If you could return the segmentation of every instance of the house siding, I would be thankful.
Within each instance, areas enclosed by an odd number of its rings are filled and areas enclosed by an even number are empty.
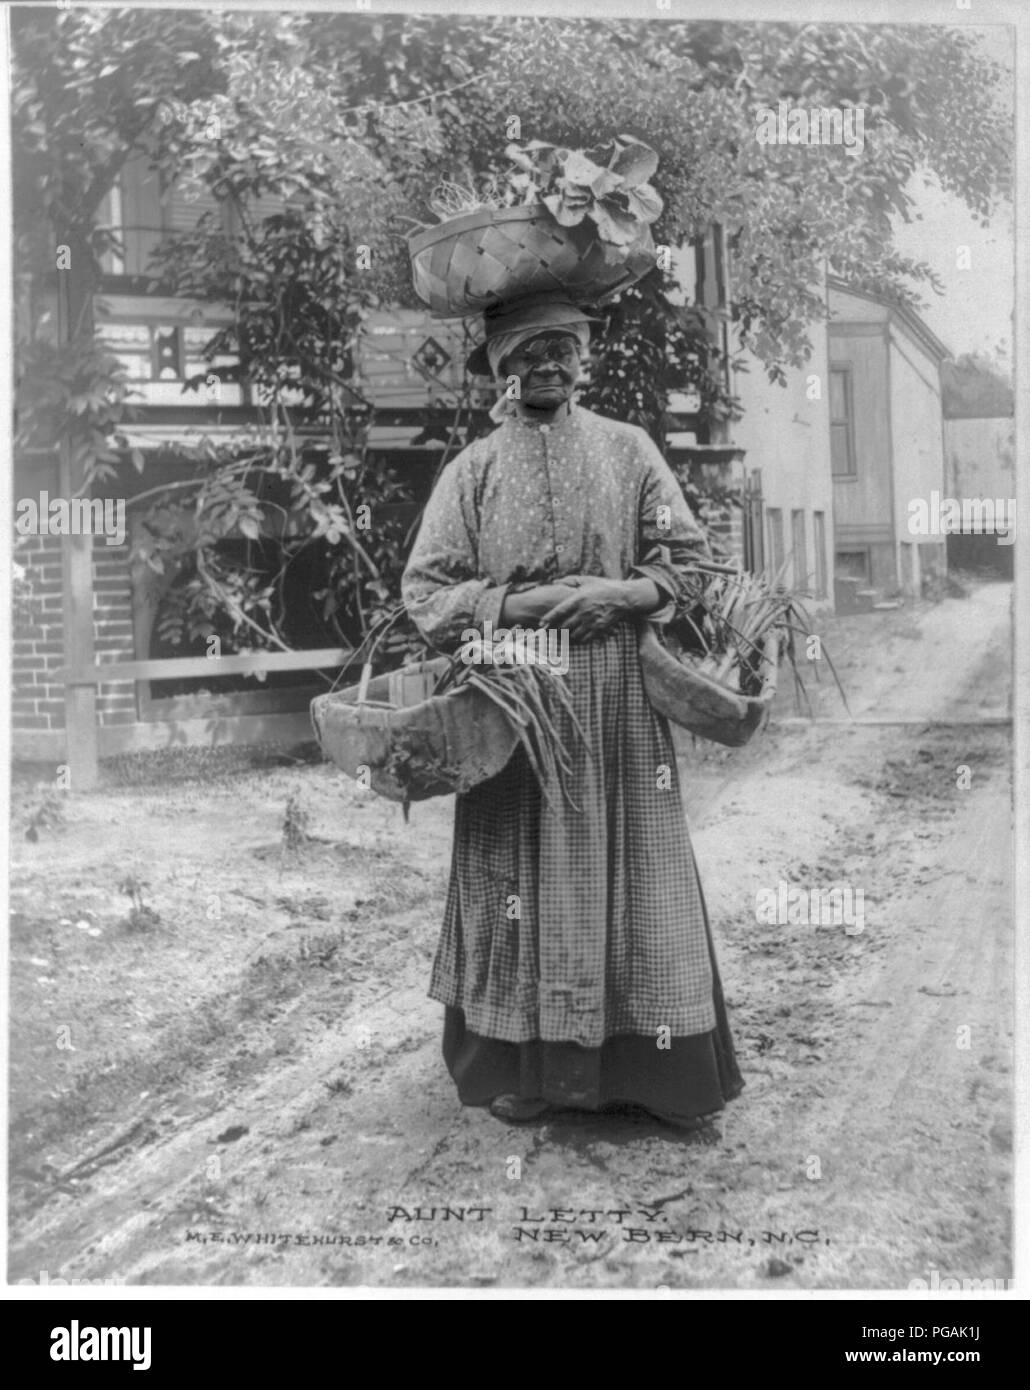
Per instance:
[[[939,361],[946,351],[914,314],[832,285],[829,293],[831,362],[851,373],[855,468],[853,476],[835,476],[833,485],[838,573],[848,573],[852,555],[865,556],[866,583],[886,594],[919,594],[925,580],[946,568],[946,550],[941,537],[911,535],[907,526],[910,502],[944,486],[944,450]]]
[[[975,498],[1013,498],[1015,494],[1015,423],[1012,417],[946,419],[944,424],[945,468],[946,489],[949,496]]]
[[[937,366],[915,345],[905,340],[892,328],[889,340],[891,408],[893,443],[894,513],[896,520],[896,574],[905,594],[917,597],[924,581],[946,569],[946,544],[945,537],[913,535],[908,529],[910,503],[921,498],[928,503],[931,491],[944,492],[943,422]],[[903,550],[911,544],[912,552]]]
[[[769,531],[769,511],[779,512],[784,519],[784,556],[793,553],[792,536],[800,533],[804,536],[806,585],[816,604],[830,600],[828,595],[818,596],[816,583],[821,569],[816,560],[816,513],[823,514],[823,566],[831,565],[833,545],[833,496],[829,452],[829,395],[826,329],[819,324],[813,328],[814,351],[806,366],[788,373],[785,387],[770,382],[760,361],[751,357],[748,371],[737,376],[736,387],[745,415],[732,426],[733,443],[745,450],[744,469],[748,474],[760,470],[763,503],[766,513],[766,566],[771,566],[774,560]],[[793,583],[793,572],[788,572],[787,583]]]
[[[944,422],[945,467],[945,487],[948,496],[958,499],[989,499],[1006,504],[1016,497],[1016,454],[1015,421],[1011,416],[947,418]],[[995,535],[968,533],[949,536],[946,541],[949,566],[959,569],[993,572],[1007,578],[1014,578],[1015,544],[1001,543]]]
[[[855,464],[854,474],[847,477],[838,476],[833,479],[835,523],[838,545],[845,549],[851,544],[881,543],[892,541],[892,494],[890,474],[891,444],[891,420],[888,408],[888,364],[885,338],[879,330],[872,336],[854,336],[830,326],[830,365],[850,370],[852,384],[851,401]]]

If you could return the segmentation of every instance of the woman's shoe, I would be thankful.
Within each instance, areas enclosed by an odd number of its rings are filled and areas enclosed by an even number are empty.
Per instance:
[[[513,1124],[529,1123],[540,1118],[552,1109],[551,1103],[539,1098],[524,1098],[512,1094],[497,1096],[489,1105],[490,1113],[496,1118]]]
[[[722,1113],[718,1111],[692,1117],[683,1117],[650,1110],[645,1107],[641,1107],[642,1113],[685,1134],[689,1133],[694,1134],[712,1130],[712,1121]]]

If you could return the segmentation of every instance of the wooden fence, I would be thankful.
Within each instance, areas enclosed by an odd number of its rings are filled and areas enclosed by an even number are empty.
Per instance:
[[[83,790],[96,786],[99,770],[99,733],[92,699],[85,703],[75,697],[83,690],[93,693],[99,685],[120,681],[154,680],[328,669],[339,667],[353,656],[353,650],[346,648],[323,648],[305,651],[261,652],[235,655],[110,661],[62,668],[59,674],[66,691],[65,709],[66,759],[72,787]]]

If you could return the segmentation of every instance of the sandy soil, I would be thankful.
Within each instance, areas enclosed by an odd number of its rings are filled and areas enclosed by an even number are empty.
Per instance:
[[[828,621],[823,631],[861,722],[848,725],[826,675],[812,692],[823,723],[799,722],[785,691],[769,730],[743,751],[684,743],[680,769],[747,1090],[723,1115],[684,1135],[640,1117],[569,1116],[517,1129],[458,1105],[439,1054],[441,1008],[424,997],[448,873],[451,803],[439,800],[412,807],[411,820],[325,765],[271,753],[189,751],[110,765],[104,788],[48,813],[40,781],[16,781],[12,916],[11,1278],[165,1284],[812,1288],[905,1288],[912,1279],[1009,1277],[1012,989],[1009,687],[1010,588],[990,583],[944,603]],[[783,884],[805,888],[844,883],[864,893],[864,929],[756,922],[756,893]],[[301,814],[296,846],[282,832],[289,799]],[[130,919],[132,877],[145,910]]]

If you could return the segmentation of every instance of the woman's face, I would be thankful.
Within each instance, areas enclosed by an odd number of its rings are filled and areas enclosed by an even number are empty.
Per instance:
[[[555,409],[571,398],[580,372],[580,350],[578,341],[575,337],[559,332],[545,332],[519,345],[502,363],[500,374],[503,378],[518,376],[520,387],[520,398],[524,404],[541,409]]]

